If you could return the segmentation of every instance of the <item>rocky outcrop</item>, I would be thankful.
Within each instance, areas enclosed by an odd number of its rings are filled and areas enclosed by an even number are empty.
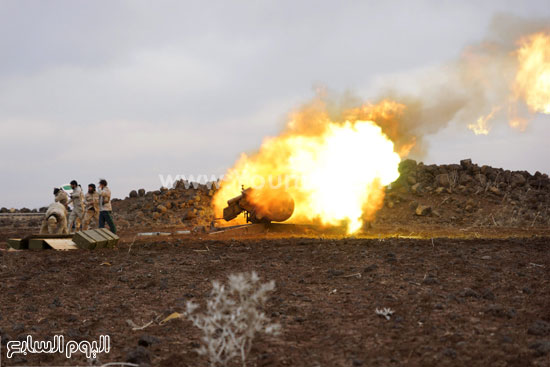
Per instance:
[[[209,226],[214,218],[213,211],[211,207],[211,199],[216,189],[215,185],[204,185],[178,181],[172,189],[162,188],[158,190],[147,192],[143,189],[131,191],[129,197],[123,200],[113,200],[113,211],[116,222],[121,224],[123,230],[126,224],[131,227],[168,227],[173,226],[182,227]]]
[[[531,174],[525,171],[513,171],[490,167],[486,165],[480,166],[465,158],[459,164],[437,165],[427,165],[411,160],[403,160],[399,165],[400,178],[387,188],[386,203],[392,203],[390,208],[387,204],[377,216],[380,221],[403,220],[425,220],[441,223],[476,226],[550,226],[550,180],[548,175],[538,172]],[[414,209],[406,205],[401,206],[395,204],[414,202]],[[401,215],[403,210],[399,208],[407,208],[408,217]],[[431,210],[423,209],[430,206]]]

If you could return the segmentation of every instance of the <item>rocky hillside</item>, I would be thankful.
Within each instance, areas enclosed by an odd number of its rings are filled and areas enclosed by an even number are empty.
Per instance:
[[[464,227],[503,226],[512,227],[533,227],[550,226],[550,181],[548,175],[537,172],[533,175],[525,171],[513,171],[474,164],[470,159],[464,159],[459,164],[439,165],[427,165],[410,160],[402,161],[399,168],[401,174],[399,179],[388,188],[384,208],[378,213],[376,221],[386,223],[398,223],[423,222],[437,224],[446,224]]]
[[[427,165],[410,160],[402,161],[399,168],[401,177],[387,188],[383,207],[371,224],[375,229],[378,224],[394,226],[434,225],[460,229],[482,227],[537,228],[550,228],[550,180],[547,174],[537,172],[533,175],[525,171],[513,171],[477,165],[466,159],[457,164],[441,165]],[[117,227],[121,230],[145,231],[171,227],[194,229],[208,228],[214,219],[211,201],[215,189],[208,186],[179,181],[174,188],[147,192],[143,189],[131,191],[126,199],[113,199],[113,209]],[[0,216],[0,227],[10,231],[29,232],[38,231],[41,219],[36,216],[23,217],[15,219],[10,216]],[[11,211],[25,213],[38,210],[21,209]],[[0,212],[10,212],[5,207]]]
[[[533,175],[525,171],[513,171],[474,164],[468,158],[458,164],[440,165],[427,165],[410,160],[402,161],[399,168],[401,175],[397,181],[388,187],[383,210],[379,211],[372,225],[377,223],[410,225],[416,223],[453,226],[464,228],[492,226],[521,227],[550,227],[550,180],[547,174],[537,172]],[[194,188],[180,181],[174,189],[162,189],[154,192],[132,191],[127,199],[114,202],[114,209],[119,223],[123,226],[184,226],[188,227],[201,226],[209,226],[214,218],[210,203],[214,191],[203,185],[198,185]]]
[[[214,217],[210,202],[216,188],[205,185],[178,181],[173,189],[161,188],[160,190],[147,192],[143,189],[131,191],[125,200],[113,200],[113,210],[117,226],[123,229],[133,227],[143,228],[166,227],[184,227],[192,228],[200,226],[210,226]]]

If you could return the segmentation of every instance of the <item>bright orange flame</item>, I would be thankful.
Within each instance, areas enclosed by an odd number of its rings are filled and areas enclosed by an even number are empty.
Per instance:
[[[352,109],[344,112],[343,116],[347,120],[353,121],[357,120],[374,121],[383,128],[383,132],[395,143],[396,150],[400,157],[404,157],[408,155],[413,147],[416,145],[416,136],[403,133],[400,123],[406,108],[404,104],[389,100],[383,100],[375,105],[369,103],[357,108]]]
[[[550,114],[550,34],[542,32],[540,33],[532,34],[521,40],[521,46],[517,51],[517,55],[519,64],[513,87],[515,100],[520,99],[525,101],[531,112],[538,112]]]
[[[490,113],[488,115],[484,116],[480,116],[477,120],[476,124],[470,124],[468,125],[468,129],[472,130],[475,134],[476,135],[488,135],[490,128],[488,124],[488,121],[492,119],[494,117],[495,113],[499,111],[501,107],[494,107]]]
[[[364,220],[370,220],[383,204],[384,187],[397,179],[400,156],[395,152],[393,143],[375,122],[357,119],[352,110],[343,114],[345,121],[336,123],[330,119],[325,109],[319,109],[314,106],[303,109],[293,115],[284,133],[277,137],[265,139],[258,153],[250,155],[243,154],[226,176],[222,185],[213,200],[217,216],[221,216],[223,208],[227,205],[227,201],[241,193],[241,186],[283,188],[292,196],[295,202],[294,213],[289,222],[315,222],[327,225],[337,225],[346,224],[348,233],[353,233],[361,228]],[[375,120],[375,113],[371,111],[371,120]]]

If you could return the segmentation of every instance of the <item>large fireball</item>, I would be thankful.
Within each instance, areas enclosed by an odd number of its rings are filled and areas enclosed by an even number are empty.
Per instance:
[[[519,65],[515,80],[514,89],[517,98],[523,99],[531,111],[550,114],[550,33],[537,33],[524,38],[521,42],[521,47],[518,49],[517,54]]]
[[[240,194],[242,185],[262,188],[285,189],[293,198],[295,202],[294,214],[289,221],[303,223],[315,222],[326,225],[346,225],[349,234],[361,229],[364,220],[372,219],[375,213],[383,205],[384,187],[398,178],[398,165],[401,157],[395,152],[393,143],[382,131],[381,127],[372,121],[350,120],[339,122],[332,121],[326,113],[305,110],[295,114],[289,122],[287,130],[281,136],[265,139],[258,153],[251,155],[243,154],[232,169],[228,173],[214,199],[216,214],[220,215],[228,200]]]

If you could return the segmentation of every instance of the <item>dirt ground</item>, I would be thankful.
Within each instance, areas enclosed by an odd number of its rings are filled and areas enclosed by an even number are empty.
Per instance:
[[[25,338],[29,334],[37,340],[46,340],[54,335],[64,335],[66,340],[96,340],[105,333],[111,336],[111,353],[98,356],[102,363],[132,361],[155,366],[207,366],[207,360],[195,352],[201,333],[186,320],[176,319],[160,325],[159,321],[173,312],[182,312],[188,299],[204,306],[213,279],[224,280],[230,273],[256,271],[263,280],[275,280],[277,288],[266,305],[266,313],[282,326],[282,335],[275,337],[258,337],[250,356],[248,366],[443,366],[447,365],[496,366],[550,366],[550,235],[543,235],[500,239],[490,234],[470,233],[469,238],[398,238],[381,235],[377,238],[278,238],[274,235],[258,238],[212,238],[208,235],[173,238],[136,238],[128,234],[116,249],[61,252],[51,251],[0,251],[0,333],[2,337],[3,366],[89,365],[81,353],[68,360],[62,354],[18,355],[8,361],[5,357],[5,341]],[[395,311],[389,321],[375,314],[375,308],[389,307]],[[127,319],[139,326],[154,322],[143,330],[133,331]]]

